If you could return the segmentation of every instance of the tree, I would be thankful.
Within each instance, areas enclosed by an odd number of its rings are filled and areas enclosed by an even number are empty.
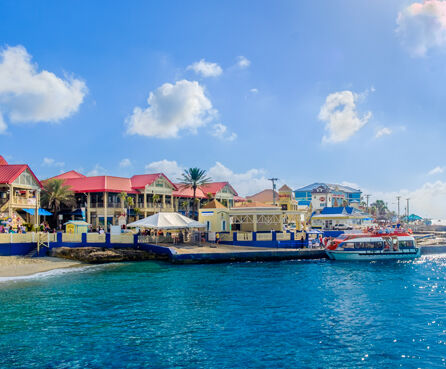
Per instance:
[[[372,205],[371,203],[371,207],[374,207],[376,210],[376,215],[380,216],[384,216],[388,211],[388,210],[387,206],[383,200],[376,200]]]
[[[76,203],[74,195],[69,186],[63,184],[63,179],[52,179],[45,182],[43,187],[41,200],[42,206],[46,208],[51,210],[56,221],[58,223],[57,217],[62,205],[69,207],[73,207]]]
[[[193,191],[193,206],[194,218],[197,211],[196,194],[197,189],[211,182],[211,178],[207,177],[206,171],[195,167],[193,168],[185,169],[182,174],[181,183],[183,188],[191,188]]]

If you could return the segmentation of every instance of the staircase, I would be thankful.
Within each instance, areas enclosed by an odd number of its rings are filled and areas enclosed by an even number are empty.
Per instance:
[[[0,202],[0,212],[3,212],[9,209],[9,200],[5,202],[3,203],[4,202]]]
[[[34,247],[23,257],[27,258],[31,258],[36,256],[37,252],[37,244],[36,246],[32,246]]]

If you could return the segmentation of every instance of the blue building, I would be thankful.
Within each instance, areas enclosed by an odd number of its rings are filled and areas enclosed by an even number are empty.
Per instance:
[[[314,210],[321,209],[328,207],[340,207],[351,206],[357,208],[359,207],[361,199],[361,190],[342,185],[335,184],[321,183],[317,182],[295,190],[295,198],[298,202],[303,201],[310,201]]]

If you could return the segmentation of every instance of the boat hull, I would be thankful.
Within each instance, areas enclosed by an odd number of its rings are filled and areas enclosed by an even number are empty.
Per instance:
[[[357,250],[353,251],[335,250],[326,250],[328,257],[333,260],[362,260],[367,261],[380,260],[403,259],[414,259],[420,257],[421,253],[420,247],[415,249],[395,251],[385,251],[381,250],[371,251],[363,251]]]

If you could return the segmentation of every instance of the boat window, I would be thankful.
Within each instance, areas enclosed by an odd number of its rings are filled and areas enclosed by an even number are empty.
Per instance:
[[[355,248],[355,244],[352,242],[347,242],[344,247],[347,248]]]

